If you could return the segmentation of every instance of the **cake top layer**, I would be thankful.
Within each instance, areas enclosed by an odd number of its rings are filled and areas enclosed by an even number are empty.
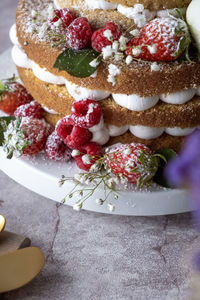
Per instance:
[[[114,4],[117,6],[118,4],[129,7],[133,7],[136,4],[140,4],[144,5],[144,8],[151,10],[151,11],[156,10],[179,8],[187,7],[191,1],[192,0],[105,0],[107,1],[101,0],[84,0],[87,4],[91,4],[91,6],[95,4],[97,6],[98,4],[100,8],[101,7],[105,9],[111,9],[116,7],[114,6],[110,6],[106,3]],[[55,0],[55,3],[62,8],[67,7],[68,7],[69,3],[69,0]],[[73,0],[71,1],[72,5],[76,5],[77,1]]]

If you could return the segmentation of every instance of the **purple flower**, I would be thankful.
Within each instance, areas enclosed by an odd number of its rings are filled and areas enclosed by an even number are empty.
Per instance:
[[[169,182],[170,183],[174,186],[178,186],[187,185],[191,186],[196,185],[200,185],[200,129],[196,129],[191,135],[186,138],[183,149],[182,150],[178,156],[170,161],[167,166],[165,171],[165,175]]]

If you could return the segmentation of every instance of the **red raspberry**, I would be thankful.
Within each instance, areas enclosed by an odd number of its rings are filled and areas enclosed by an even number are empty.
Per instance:
[[[8,81],[0,81],[1,85],[0,96],[0,109],[6,113],[10,115],[13,115],[16,109],[21,105],[31,102],[33,98],[21,84],[11,79],[6,80]]]
[[[75,159],[76,163],[79,168],[84,170],[89,171],[91,167],[95,162],[97,160],[101,157],[102,151],[102,149],[100,145],[94,142],[92,142],[83,146],[78,149],[81,153],[81,155],[75,157]],[[89,164],[85,164],[82,159],[82,158],[84,154],[89,154],[87,155],[91,156],[91,163]]]
[[[46,155],[49,159],[57,161],[68,162],[71,158],[71,151],[64,143],[62,139],[58,136],[56,131],[52,131],[54,132],[48,137],[45,147],[45,151]]]
[[[113,44],[113,43],[104,36],[104,32],[107,30],[110,30],[113,36],[113,41],[117,40],[119,39],[121,34],[120,30],[118,26],[112,22],[107,22],[104,27],[98,30],[93,33],[91,41],[92,41],[92,48],[98,52],[101,52],[103,47],[105,47]]]
[[[65,117],[59,121],[56,127],[56,131],[59,137],[63,140],[65,140],[66,137],[71,134],[74,124],[74,122],[71,117],[72,116],[67,116]]]
[[[141,59],[151,61],[171,61],[175,60],[189,47],[190,39],[188,39],[188,34],[189,36],[187,26],[182,19],[181,22],[182,27],[180,27],[180,19],[177,19],[169,17],[163,18],[157,18],[151,21],[141,29],[139,37],[135,37],[129,42],[126,50],[126,54],[132,56],[137,59]],[[135,49],[139,51],[137,55],[134,54],[133,49]],[[182,44],[181,41],[186,41]]]
[[[31,101],[30,103],[25,104],[18,107],[14,113],[14,116],[17,117],[31,117],[37,119],[42,119],[44,116],[44,111],[40,104],[35,101]]]
[[[49,20],[50,27],[54,30],[60,33],[66,28],[70,25],[75,18],[73,14],[73,12],[66,8],[58,10],[55,10],[55,17],[53,19]],[[54,25],[60,20],[60,25],[58,26]]]
[[[84,128],[90,128],[98,124],[99,124],[102,114],[101,106],[100,105],[97,101],[88,99],[84,100],[82,100],[74,103],[72,107],[72,118],[77,125]]]
[[[67,136],[64,141],[67,146],[72,149],[75,149],[82,146],[83,145],[89,142],[92,138],[92,134],[88,129],[82,128],[77,125],[74,125],[73,130],[72,128],[71,134],[67,135]]]
[[[76,50],[79,50],[87,47],[90,46],[91,39],[92,35],[92,31],[89,23],[87,19],[87,18],[82,17],[75,19],[69,26],[66,34],[68,46]]]

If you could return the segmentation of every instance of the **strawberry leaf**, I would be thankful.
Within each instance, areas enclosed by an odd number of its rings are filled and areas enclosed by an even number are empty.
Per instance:
[[[4,134],[3,134],[5,130],[5,127],[8,126],[9,123],[13,120],[15,120],[15,117],[9,116],[5,116],[7,117],[0,117],[0,146],[2,146],[4,139]]]
[[[96,71],[97,67],[93,67],[89,64],[100,55],[100,54],[92,49],[75,50],[73,49],[68,48],[70,49],[67,49],[58,56],[56,61],[54,65],[54,68],[56,68],[60,71],[64,70],[65,71],[69,73],[70,75],[81,78],[88,77],[94,73]]]
[[[168,161],[172,159],[176,156],[177,156],[176,152],[174,150],[167,148],[161,148],[154,153],[157,154],[158,154],[164,157],[165,159],[166,160],[160,159],[159,164],[158,170],[157,171],[155,175],[153,180],[158,184],[164,187],[170,188],[168,187],[170,187],[165,177],[164,176],[164,170],[166,165]]]

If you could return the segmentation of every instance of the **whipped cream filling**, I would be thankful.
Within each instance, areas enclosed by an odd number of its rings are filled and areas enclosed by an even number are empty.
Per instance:
[[[165,132],[170,135],[175,136],[186,136],[193,132],[196,128],[185,128],[183,129],[179,127],[167,128],[162,127],[160,128],[154,128],[146,126],[137,125],[135,126],[129,125],[119,127],[112,125],[108,125],[108,129],[110,137],[111,136],[118,136],[123,134],[127,131],[130,130],[131,133],[135,136],[142,139],[153,139],[157,138],[163,134]]]
[[[88,9],[91,10],[99,9],[106,10],[111,10],[116,9],[118,5],[114,3],[108,2],[104,0],[85,0],[85,4]]]
[[[58,114],[55,110],[47,108],[47,107],[42,105],[42,107],[47,113],[57,115]]]
[[[92,99],[98,101],[106,98],[110,96],[110,93],[103,90],[91,90],[84,87],[79,86],[70,82],[66,80],[65,79],[65,84],[68,91],[71,96],[77,101],[84,99]]]
[[[65,85],[69,93],[76,101],[88,98],[96,100],[100,100],[105,99],[110,96],[109,92],[102,90],[91,90],[84,87],[79,86],[68,81],[64,77],[55,75],[51,73],[44,68],[42,68],[37,64],[33,61],[28,58],[26,54],[23,50],[18,41],[16,33],[16,27],[17,26],[13,25],[10,30],[10,34],[11,40],[14,44],[12,51],[12,58],[15,64],[20,67],[25,68],[31,69],[36,77],[41,80],[48,83],[60,85]],[[124,94],[112,94],[114,101],[119,105],[133,111],[143,111],[155,106],[159,100],[159,99],[167,103],[172,104],[183,104],[191,100],[194,96],[196,94],[200,96],[200,86],[195,89],[191,89],[167,94],[163,94],[150,97],[145,97],[143,98],[135,94],[128,95]]]
[[[112,96],[116,103],[121,106],[133,111],[143,111],[148,109],[156,105],[159,100],[159,96],[148,97],[142,98],[137,95],[133,94],[132,95],[120,94],[112,94]]]

